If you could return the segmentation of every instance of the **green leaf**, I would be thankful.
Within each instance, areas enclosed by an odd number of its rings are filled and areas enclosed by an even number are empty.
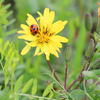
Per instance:
[[[9,45],[9,41],[7,41],[4,46],[4,51],[7,50],[7,46]]]
[[[85,96],[85,92],[79,89],[75,89],[77,90],[73,90],[71,93],[72,98],[77,99],[75,100],[80,99],[84,96]]]
[[[86,80],[91,79],[97,79],[98,80],[99,79],[97,75],[94,73],[90,71],[83,71],[83,73],[85,76],[85,77]]]
[[[4,100],[1,98],[4,98],[8,92],[9,88],[7,87],[1,91],[0,92],[0,100]]]
[[[14,95],[14,100],[19,100],[19,99],[18,95]]]
[[[4,6],[4,9],[8,9],[11,5],[12,4],[8,4]]]
[[[22,83],[23,79],[24,76],[22,74],[18,79],[16,83],[14,88],[14,92],[17,92],[19,89]]]
[[[15,33],[16,31],[17,33],[17,29],[14,29],[12,30],[5,33],[4,32],[4,36],[7,36]]]
[[[49,92],[50,94],[52,87],[53,89],[53,83],[52,83],[48,85],[46,89],[45,89],[43,93],[43,97],[45,97]]]
[[[8,11],[10,12],[6,13],[5,17],[9,17],[13,12],[14,11]]]
[[[49,96],[49,98],[52,98],[53,96],[53,91],[51,89]]]
[[[24,86],[22,90],[22,93],[25,93],[29,88],[32,84],[33,80],[34,79],[30,79]]]
[[[96,75],[100,75],[100,69],[96,69],[98,70],[92,70],[90,71],[96,74]]]
[[[14,94],[10,94],[9,96],[9,100],[10,99],[14,98]]]
[[[94,85],[90,84],[86,86],[86,89],[88,93],[89,93],[93,92],[96,86],[96,84]]]
[[[95,31],[94,33],[94,38],[96,42],[97,40],[98,38],[99,40],[99,36]]]
[[[95,89],[95,92],[100,94],[100,85],[97,85]]]
[[[100,53],[98,52],[95,53],[94,52],[91,60],[91,64],[92,63],[95,61],[100,58]]]
[[[32,95],[34,95],[37,91],[37,79],[34,79],[33,84],[32,91]]]
[[[10,20],[6,25],[3,26],[6,27],[12,24],[17,20],[15,19]]]

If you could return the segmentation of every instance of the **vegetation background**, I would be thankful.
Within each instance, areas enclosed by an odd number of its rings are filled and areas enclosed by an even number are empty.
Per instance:
[[[84,21],[85,23],[85,14],[87,13],[91,13],[93,21],[93,25],[92,29],[90,33],[93,34],[95,30],[96,32],[97,22],[97,8],[98,10],[97,0],[4,0],[3,5],[5,5],[9,3],[11,4],[11,6],[8,10],[8,12],[13,10],[13,14],[9,16],[7,20],[9,21],[9,20],[13,19],[14,23],[9,26],[6,26],[6,30],[7,31],[14,30],[12,33],[4,37],[6,42],[7,40],[14,41],[15,47],[18,51],[19,55],[19,62],[16,68],[14,76],[14,81],[15,83],[19,76],[24,75],[24,79],[23,83],[27,82],[28,80],[32,78],[36,78],[38,80],[37,95],[39,95],[41,96],[44,90],[47,87],[48,79],[51,84],[54,80],[50,77],[49,76],[44,74],[50,72],[50,70],[47,63],[44,55],[38,56],[33,57],[34,51],[35,53],[35,48],[31,48],[31,49],[26,55],[22,56],[20,53],[22,49],[23,49],[25,45],[24,40],[21,40],[17,38],[19,34],[17,34],[17,30],[21,29],[20,28],[20,24],[26,24],[27,14],[28,13],[30,13],[35,18],[39,17],[38,16],[37,11],[38,11],[42,13],[46,7],[50,9],[51,10],[55,11],[55,17],[54,22],[58,20],[63,20],[61,21],[68,20],[68,22],[63,31],[59,33],[61,36],[65,36],[70,41],[67,43],[70,43],[72,47],[72,58],[68,65],[68,72],[67,87],[79,76],[80,72],[82,69],[83,64],[84,56],[85,49],[88,43],[90,38],[93,38],[92,35],[88,35],[89,32],[86,31]],[[65,73],[65,65],[66,63],[64,57],[64,52],[66,44],[63,44],[63,48],[61,49],[61,53],[59,53],[59,58],[57,58],[53,55],[50,55],[50,62],[55,71],[62,83],[64,83]],[[2,78],[0,80],[0,84],[4,85],[4,77],[2,69],[0,67],[0,76],[2,76]],[[56,91],[58,89],[57,85],[54,85]],[[26,92],[29,93],[30,93],[31,90],[30,89]],[[4,31],[5,31],[5,30],[1,30]],[[56,98],[56,93],[55,96]]]

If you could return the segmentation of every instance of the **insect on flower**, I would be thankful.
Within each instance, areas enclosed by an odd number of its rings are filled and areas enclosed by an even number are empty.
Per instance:
[[[32,35],[34,35],[38,33],[38,28],[36,24],[32,24],[30,27],[30,31]]]

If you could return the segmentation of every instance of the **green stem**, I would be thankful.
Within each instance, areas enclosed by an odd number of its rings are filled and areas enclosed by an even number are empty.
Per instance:
[[[91,96],[87,93],[87,91],[85,87],[85,78],[83,81],[83,85],[85,93],[90,99],[91,100],[93,100]]]
[[[2,25],[0,23],[0,35],[3,41],[3,46],[4,44],[4,37],[2,31]]]
[[[33,95],[25,94],[17,93],[14,95],[19,95],[24,96],[36,98],[48,100],[50,99],[51,100],[57,100],[55,99],[46,97],[42,97]]]
[[[96,85],[99,81],[98,79],[91,87],[92,89],[95,85],[96,87]]]
[[[87,92],[86,95],[91,99],[89,100],[93,100],[89,94]]]
[[[6,80],[6,74],[5,77],[5,89],[7,87]]]
[[[11,93],[13,93],[13,76],[12,74],[11,81]]]

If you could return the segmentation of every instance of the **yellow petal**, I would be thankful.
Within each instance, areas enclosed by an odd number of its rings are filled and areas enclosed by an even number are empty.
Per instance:
[[[24,39],[30,41],[36,41],[37,39],[37,37],[30,35],[21,35],[23,36],[18,36],[19,39]]]
[[[43,18],[43,24],[44,28],[46,28],[48,24],[49,18],[49,8],[45,8]]]
[[[26,45],[21,52],[21,55],[25,55],[30,49],[31,47],[28,45]]]
[[[19,30],[18,32],[17,30],[17,33],[26,34],[26,35],[30,35],[32,34],[28,31],[23,30]]]
[[[30,31],[30,27],[26,25],[22,24],[21,23],[21,28],[27,31]]]
[[[45,54],[46,56],[46,60],[49,60],[50,52],[49,55]]]
[[[69,42],[67,41],[69,40],[64,37],[57,35],[53,36],[52,35],[52,39],[55,41],[66,42],[64,43]]]
[[[37,41],[34,41],[29,43],[25,41],[26,44],[30,46],[35,47],[37,46]]]
[[[52,10],[49,14],[49,19],[48,24],[51,25],[53,21],[55,16],[55,12],[53,11]]]
[[[64,26],[69,22],[67,20],[63,22]]]
[[[38,20],[36,21],[40,20],[41,17],[39,17],[35,19]]]
[[[54,43],[57,47],[62,48],[62,45],[58,39],[54,39],[56,38],[53,36],[49,38],[53,45]]]
[[[60,20],[58,21],[53,24],[52,24],[51,28],[51,32],[50,33],[56,34],[62,30],[63,30],[64,26],[63,22]]]
[[[28,16],[27,21],[29,23],[27,23],[30,27],[32,24],[36,24],[38,26],[37,22],[36,21],[33,17],[32,15],[28,14],[26,15]]]
[[[48,43],[48,45],[50,53],[54,54],[58,59],[59,56],[57,52],[55,47],[50,43]]]
[[[55,44],[51,41],[48,42],[50,43],[49,46],[51,43],[51,47],[56,49],[57,51],[61,53],[61,52],[57,46],[56,44]]]
[[[17,32],[17,33],[21,33],[22,34],[23,33],[24,35],[25,31],[24,30],[20,30],[18,31]]]
[[[40,16],[41,18],[42,16],[42,15],[38,10],[37,12]]]
[[[46,54],[46,59],[49,60],[49,56],[50,54],[49,50],[48,45],[47,43],[43,43],[42,45],[41,43],[41,51],[44,52],[45,56]]]
[[[43,43],[43,49],[44,53],[48,55],[49,54],[49,50],[48,45],[47,43]]]
[[[36,55],[40,55],[44,53],[43,52],[40,52]]]
[[[38,45],[35,51],[34,57],[35,56],[38,54],[38,53],[40,49],[40,45]]]
[[[47,17],[47,16],[49,13],[49,8],[45,8],[43,16],[46,17]]]

